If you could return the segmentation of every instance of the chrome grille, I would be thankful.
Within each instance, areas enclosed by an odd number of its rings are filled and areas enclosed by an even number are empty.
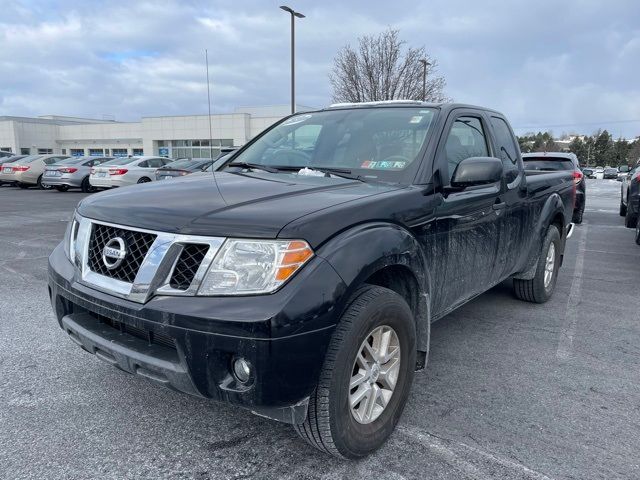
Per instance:
[[[209,249],[209,245],[195,244],[188,244],[184,246],[173,272],[170,281],[170,287],[179,290],[187,290],[190,286],[206,254]]]
[[[142,263],[157,235],[149,233],[129,230],[101,224],[97,223],[93,223],[91,231],[88,252],[88,266],[92,271],[104,276],[130,283],[133,283]],[[111,270],[107,268],[102,259],[102,255],[105,246],[111,239],[119,237],[124,240],[127,252],[126,256],[121,264]]]

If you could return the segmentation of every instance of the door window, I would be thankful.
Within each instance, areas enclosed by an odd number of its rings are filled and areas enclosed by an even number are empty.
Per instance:
[[[448,135],[445,147],[445,156],[448,167],[449,180],[451,180],[456,167],[462,160],[472,157],[485,157],[489,155],[487,146],[486,137],[481,121],[478,117],[461,116],[455,120]]]
[[[159,168],[163,166],[164,164],[162,160],[160,159],[149,159],[146,166],[150,168]]]
[[[141,162],[137,165],[138,167],[147,168],[149,167],[148,162],[149,161],[145,161]]]
[[[491,116],[491,122],[495,136],[496,144],[500,158],[501,158],[507,183],[510,183],[517,178],[519,171],[517,163],[518,159],[518,153],[516,144],[510,129],[505,120],[501,118]]]

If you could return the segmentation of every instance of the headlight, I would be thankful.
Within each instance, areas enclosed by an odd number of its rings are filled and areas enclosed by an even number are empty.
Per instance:
[[[264,241],[259,240],[227,239],[214,258],[204,279],[198,291],[198,295],[235,295],[269,293],[275,291],[298,271],[313,255],[313,251],[305,241],[295,240]]]
[[[78,228],[79,224],[76,218],[75,211],[73,217],[68,224],[65,232],[64,241],[64,250],[67,257],[72,263],[75,263],[74,256],[75,258],[75,243],[77,238],[78,232]]]

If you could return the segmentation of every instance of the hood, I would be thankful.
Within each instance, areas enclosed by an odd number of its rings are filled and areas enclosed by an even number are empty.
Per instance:
[[[216,173],[215,181],[211,173],[198,173],[168,182],[161,181],[121,188],[92,195],[81,202],[77,210],[83,216],[107,222],[147,229],[174,233],[213,236],[231,236],[255,238],[275,238],[283,227],[294,220],[321,210],[391,191],[398,190],[399,186],[375,185],[346,179],[263,173],[236,174]]]

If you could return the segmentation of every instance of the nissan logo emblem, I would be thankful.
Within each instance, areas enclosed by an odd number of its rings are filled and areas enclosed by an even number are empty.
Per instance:
[[[116,268],[121,265],[127,253],[125,243],[123,239],[119,237],[115,237],[108,241],[103,250],[102,257],[103,262],[107,269],[111,270]]]

